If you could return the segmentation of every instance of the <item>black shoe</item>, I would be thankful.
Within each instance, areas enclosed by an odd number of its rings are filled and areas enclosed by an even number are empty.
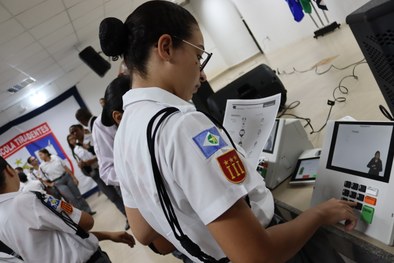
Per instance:
[[[98,212],[94,211],[92,211],[88,213],[92,216],[96,214]]]
[[[130,229],[130,226],[127,219],[126,222],[125,229],[126,231]]]

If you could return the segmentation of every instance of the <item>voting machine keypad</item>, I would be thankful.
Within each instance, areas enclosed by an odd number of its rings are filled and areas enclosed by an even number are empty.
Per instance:
[[[377,203],[378,189],[364,185],[348,181],[344,181],[344,187],[342,193],[342,200],[356,202],[357,204],[355,208],[356,210],[360,211],[360,218],[371,225],[375,209],[374,207]]]

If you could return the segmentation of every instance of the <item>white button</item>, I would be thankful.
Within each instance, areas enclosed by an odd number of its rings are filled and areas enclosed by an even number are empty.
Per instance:
[[[367,195],[378,196],[378,189],[376,188],[371,187],[367,187],[366,192]]]

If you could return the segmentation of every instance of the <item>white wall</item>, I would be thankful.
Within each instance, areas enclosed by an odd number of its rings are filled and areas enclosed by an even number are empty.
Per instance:
[[[336,20],[338,22],[345,23],[346,16],[365,4],[366,3],[370,1],[368,0],[325,0],[325,2],[329,10],[329,12],[327,12],[332,19],[332,20]]]
[[[199,22],[199,26],[204,38],[204,42],[205,50],[214,54],[205,68],[204,71],[206,74],[208,79],[209,79],[221,73],[230,67],[228,65],[225,61],[221,52],[216,45],[216,44],[202,22],[201,22],[199,17],[194,10],[191,4],[189,3],[188,5],[184,6],[197,20]]]
[[[83,79],[76,84],[77,88],[82,97],[93,115],[99,115],[101,112],[101,106],[99,103],[100,98],[104,97],[104,93],[106,88],[113,79],[117,77],[119,69],[120,60],[115,62],[111,62],[111,68],[106,74],[103,78],[99,77],[96,73],[92,72]]]
[[[287,3],[285,0],[272,1],[250,0],[246,1],[242,0],[233,0],[251,29],[264,52],[268,53],[274,50],[287,46],[293,42],[309,36],[313,37],[313,32],[317,29],[308,15],[305,15],[301,22],[296,22],[294,20]]]
[[[294,21],[286,0],[271,1],[265,0],[228,0],[234,2],[240,11],[245,20],[248,24],[264,52],[268,53],[287,46],[306,37],[312,37],[317,28],[307,13],[301,22]],[[325,12],[331,22],[336,21],[344,24],[346,16],[358,8],[365,4],[369,0],[324,0],[329,10]],[[316,9],[324,23],[327,24],[321,9],[315,5]],[[313,10],[312,15],[316,22],[321,26],[320,22]]]
[[[215,44],[216,47],[220,52],[227,66],[231,67],[251,57],[259,52],[256,46],[244,25],[237,10],[231,1],[227,0],[191,0],[190,4],[201,26],[205,28]]]

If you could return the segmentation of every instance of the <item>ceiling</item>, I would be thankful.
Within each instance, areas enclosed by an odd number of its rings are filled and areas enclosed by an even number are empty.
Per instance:
[[[98,32],[98,25],[104,17],[114,16],[123,20],[128,16],[135,7],[145,1],[138,0],[17,0],[0,0],[0,112],[3,112],[19,101],[32,94],[32,92],[51,83],[62,76],[84,64],[78,57],[78,52],[90,45],[99,51]],[[12,94],[6,90],[30,77],[37,81],[14,94]]]

